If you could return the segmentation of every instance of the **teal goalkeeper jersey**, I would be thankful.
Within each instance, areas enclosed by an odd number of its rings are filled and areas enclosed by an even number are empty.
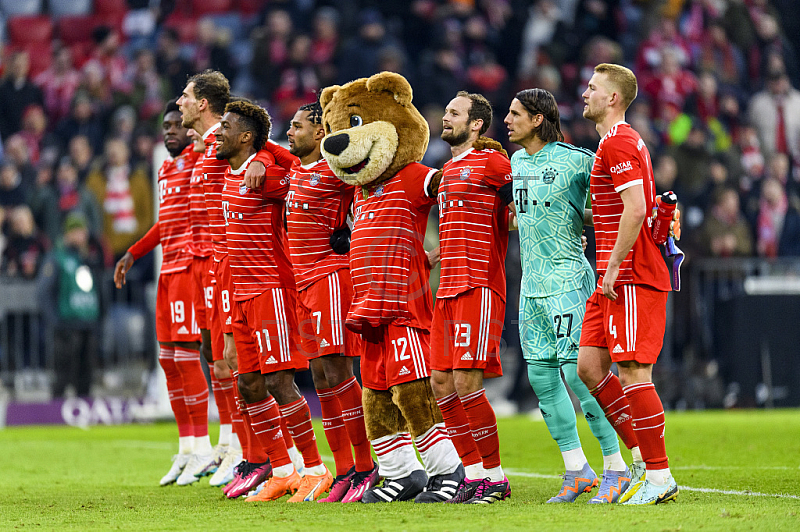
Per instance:
[[[514,198],[518,220],[522,268],[521,297],[545,297],[577,290],[587,281],[588,275],[594,284],[593,271],[582,250],[581,239],[584,222],[584,208],[587,202],[591,170],[595,154],[588,150],[559,142],[551,142],[533,155],[528,155],[524,149],[518,150],[511,158]]]

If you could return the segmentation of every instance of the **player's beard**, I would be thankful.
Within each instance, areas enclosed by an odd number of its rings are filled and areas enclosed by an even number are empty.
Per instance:
[[[302,144],[298,143],[296,137],[293,145],[289,150],[291,154],[301,159],[306,156],[313,152],[315,145],[314,143],[310,143]]]
[[[453,131],[449,133],[443,131],[440,138],[452,146],[458,146],[465,143],[469,138],[470,131],[465,128],[464,130],[457,134]]]
[[[605,110],[593,110],[590,106],[585,109],[583,113],[583,117],[595,123],[599,123],[603,121],[605,117]]]

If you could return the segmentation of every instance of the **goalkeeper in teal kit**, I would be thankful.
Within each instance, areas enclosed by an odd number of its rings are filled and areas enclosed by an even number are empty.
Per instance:
[[[519,230],[522,271],[519,318],[520,337],[530,383],[540,401],[539,406],[550,433],[562,452],[566,470],[561,491],[547,502],[574,502],[580,494],[591,491],[598,483],[598,478],[585,458],[578,435],[575,412],[561,376],[562,371],[569,386],[577,396],[593,434],[599,440],[604,457],[603,477],[597,494],[590,499],[589,503],[613,503],[628,487],[631,475],[620,453],[617,436],[598,403],[577,375],[578,347],[587,300],[595,288],[595,276],[584,254],[581,239],[594,154],[590,151],[564,143],[556,100],[547,90],[529,89],[517,93],[505,120],[510,141],[523,146],[511,158],[516,219]],[[632,451],[636,461],[637,447]]]

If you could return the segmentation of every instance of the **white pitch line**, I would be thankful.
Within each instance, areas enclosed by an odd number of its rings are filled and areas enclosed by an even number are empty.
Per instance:
[[[706,488],[700,488],[690,487],[679,484],[679,489],[687,491],[704,493],[730,495],[747,496],[766,497],[790,499],[800,500],[800,496],[788,494],[773,494],[756,492],[745,490],[725,490]],[[505,472],[510,476],[515,476],[531,478],[554,479],[559,479],[563,476],[557,475],[550,475],[520,471],[512,469],[506,469]]]

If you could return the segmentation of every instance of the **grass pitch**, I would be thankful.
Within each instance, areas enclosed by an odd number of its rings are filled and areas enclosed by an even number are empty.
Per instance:
[[[192,486],[159,488],[158,481],[170,466],[170,458],[177,448],[177,431],[174,424],[99,427],[86,430],[62,427],[12,428],[0,431],[3,480],[0,486],[0,529],[161,530],[276,530],[281,532],[315,530],[333,531],[368,530],[372,532],[414,530],[447,531],[518,530],[800,530],[800,410],[685,413],[667,414],[667,447],[672,469],[681,489],[677,502],[651,507],[585,505],[590,496],[584,494],[572,505],[544,505],[560,486],[563,462],[543,423],[520,417],[499,420],[501,455],[512,486],[512,499],[489,506],[390,504],[287,504],[284,500],[259,505],[226,499],[204,479]],[[578,422],[586,455],[598,475],[603,467],[599,447],[582,418]],[[315,425],[321,452],[329,454],[320,425]]]

